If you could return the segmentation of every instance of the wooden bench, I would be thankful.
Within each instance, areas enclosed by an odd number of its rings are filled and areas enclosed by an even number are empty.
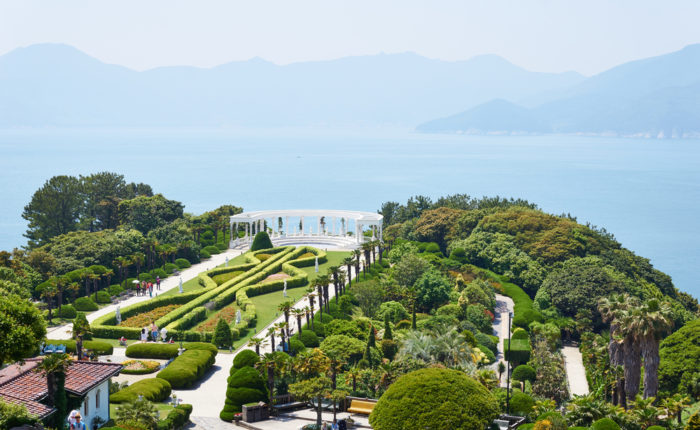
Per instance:
[[[347,409],[348,412],[360,414],[369,415],[372,411],[377,402],[362,400],[352,399],[351,402],[350,408]]]
[[[285,395],[279,395],[273,397],[273,409],[280,411],[285,410],[296,409],[301,408],[307,405],[303,402],[299,402],[294,400],[293,396],[287,394]]]

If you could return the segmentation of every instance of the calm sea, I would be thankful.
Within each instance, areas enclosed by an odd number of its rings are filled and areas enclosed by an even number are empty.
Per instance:
[[[404,201],[411,195],[422,194],[434,197],[454,193],[521,197],[537,203],[543,210],[557,214],[569,212],[581,221],[604,227],[635,253],[649,258],[656,267],[672,276],[677,287],[700,297],[696,274],[700,261],[700,141],[668,141],[566,136],[526,137],[496,137],[423,135],[400,130],[280,129],[266,130],[22,130],[0,131],[0,250],[23,245],[26,226],[20,214],[33,193],[52,175],[113,171],[123,173],[128,181],[151,183],[155,191],[184,203],[188,212],[197,213],[229,203],[251,210],[278,208],[314,208],[376,210],[386,200]]]

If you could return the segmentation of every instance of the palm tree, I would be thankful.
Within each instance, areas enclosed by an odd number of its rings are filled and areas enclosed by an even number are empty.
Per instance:
[[[345,273],[343,273],[342,270],[339,274],[339,280],[338,278],[339,286],[339,291],[340,295],[344,294],[345,290],[345,286],[346,278]]]
[[[371,252],[373,248],[373,245],[371,241],[367,242],[364,242],[361,246],[362,251],[363,251],[365,263],[367,265],[371,265]]]
[[[289,320],[290,312],[293,308],[293,302],[291,301],[287,301],[283,302],[278,305],[278,310],[282,312],[283,312],[287,329],[286,337],[288,338],[290,337],[289,326]]]
[[[275,350],[275,340],[276,328],[277,327],[273,326],[269,328],[268,327],[267,335],[270,337],[271,341],[271,347],[273,353]]]
[[[346,373],[345,371],[346,384],[350,383],[351,381],[353,393],[357,391],[357,378],[360,376],[361,370],[358,366],[355,365],[350,367]]]
[[[67,354],[59,354],[55,353],[44,358],[35,371],[45,374],[47,383],[47,404],[56,407],[58,411],[55,422],[60,430],[64,428],[64,418],[67,411],[67,401],[64,389],[65,374],[72,361]]]
[[[614,314],[614,320],[617,326],[614,336],[615,341],[622,344],[624,369],[624,389],[627,401],[633,401],[639,390],[641,365],[641,333],[636,331],[637,325],[637,320],[636,311],[641,305],[638,299],[632,296],[624,296],[625,305],[620,307]],[[604,312],[607,308],[603,306]]]
[[[269,404],[270,414],[274,413],[273,412],[274,381],[277,368],[278,360],[278,354],[274,354],[274,347],[273,352],[264,354],[260,361],[255,364],[255,367],[259,370],[264,371],[265,375],[267,378],[268,389],[270,394],[270,400]]]
[[[329,307],[330,303],[329,298],[329,291],[330,277],[327,273],[318,277],[319,282],[322,289],[322,294],[324,299],[324,303],[326,308],[326,312],[329,313]]]
[[[379,241],[379,240],[374,239],[376,240],[374,240],[370,242],[371,245],[370,252],[371,250],[372,262],[376,264],[376,252]]]
[[[615,294],[607,298],[601,298],[598,303],[598,309],[601,314],[603,321],[610,323],[610,340],[608,346],[608,353],[610,360],[610,367],[616,368],[624,365],[624,351],[623,344],[616,341],[615,336],[619,329],[619,318],[622,310],[626,309],[629,296],[625,295]],[[613,404],[626,405],[624,393],[624,378],[618,378],[615,382],[615,386],[613,396]]]
[[[283,350],[289,350],[289,327],[288,323],[284,322],[280,322],[280,323],[274,325],[279,332],[281,339],[282,344],[283,346]]]
[[[644,399],[655,397],[658,391],[658,371],[660,359],[659,354],[659,343],[663,335],[670,331],[673,325],[670,308],[667,303],[662,303],[657,299],[650,299],[640,307],[633,309],[623,316],[624,331],[631,334],[639,341],[644,365],[644,386],[643,395]]]
[[[317,295],[319,302],[319,310],[321,315],[321,319],[322,321],[323,311],[323,305],[324,301],[323,286],[322,282],[321,277],[317,277],[314,281],[314,286],[316,287],[317,291],[316,297]]]
[[[255,337],[253,337],[248,341],[248,346],[253,347],[254,347],[257,355],[260,355],[260,346],[264,347],[266,345],[264,339],[259,338]]]
[[[352,267],[354,263],[354,260],[352,256],[349,256],[343,259],[343,263],[346,267],[347,269],[346,273],[348,281],[348,284],[351,285],[352,273]]]
[[[306,291],[308,292],[307,296],[309,301],[310,309],[310,325],[310,326],[313,331],[314,325],[313,318],[314,312],[314,308],[315,296],[313,288],[310,288]],[[309,316],[307,316],[307,320],[309,317]],[[308,325],[308,320],[307,322]]]
[[[356,279],[359,279],[360,268],[362,251],[359,249],[355,249],[353,252],[354,258],[353,263],[354,261],[355,269],[355,275]]]
[[[304,309],[292,309],[291,311],[295,316],[297,320],[298,328],[298,332],[301,337],[302,327],[302,318],[306,313]]]
[[[334,288],[334,292],[336,304],[338,304],[339,286],[339,280],[340,270],[339,266],[333,266],[329,267],[328,272],[332,277]]]
[[[46,287],[42,290],[40,297],[47,303],[48,313],[48,321],[51,325],[53,316],[52,317],[53,301],[59,295],[58,289],[55,283],[47,283]]]
[[[140,272],[141,268],[145,261],[145,256],[144,254],[140,252],[136,252],[130,257],[132,262],[136,266],[137,274],[137,279],[140,274]]]

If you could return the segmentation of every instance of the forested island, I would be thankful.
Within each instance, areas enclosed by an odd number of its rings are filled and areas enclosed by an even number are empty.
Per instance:
[[[101,345],[110,352],[121,337],[131,358],[176,358],[176,346],[136,343],[139,327],[167,317],[169,329],[195,361],[175,359],[175,367],[201,360],[191,379],[167,368],[148,380],[160,384],[157,393],[116,385],[110,402],[148,409],[137,396],[147,392],[145,403],[163,401],[174,387],[190,387],[214,362],[217,351],[236,350],[226,393],[210,394],[225,403],[220,418],[231,422],[246,404],[288,394],[318,403],[328,400],[335,406],[347,397],[378,399],[368,419],[374,429],[400,429],[407,422],[419,428],[488,428],[498,417],[518,417],[520,429],[700,429],[700,333],[698,299],[674,287],[671,277],[654,268],[649,260],[625,248],[606,229],[579,223],[573,215],[549,215],[529,201],[496,197],[475,198],[459,193],[434,200],[418,195],[404,203],[384,202],[378,211],[384,218],[383,242],[365,232],[365,242],[354,252],[334,253],[310,247],[274,247],[264,231],[257,235],[250,250],[222,266],[204,271],[178,295],[164,295],[122,310],[124,321],[115,319],[114,312],[95,319],[88,314],[108,305],[140,283],[165,279],[230,248],[229,217],[244,210],[230,203],[199,215],[185,213],[183,204],[156,193],[147,184],[128,183],[121,174],[102,172],[83,177],[55,176],[34,193],[21,216],[28,221],[27,246],[0,254],[0,367],[38,355],[50,329],[71,322],[74,340],[93,337],[96,360]],[[562,352],[563,345],[579,349],[585,367],[588,395],[572,395]],[[110,424],[120,428],[177,428],[173,420],[149,421],[133,426],[143,416],[129,415],[124,407]],[[512,332],[504,339],[493,332],[504,311],[496,304],[505,298],[513,299]],[[38,418],[0,398],[0,421],[10,416],[10,423],[34,422]],[[287,322],[264,333],[258,331],[280,311]],[[300,297],[306,307],[293,307]],[[274,340],[286,347],[277,352]],[[127,318],[139,319],[132,327]]]

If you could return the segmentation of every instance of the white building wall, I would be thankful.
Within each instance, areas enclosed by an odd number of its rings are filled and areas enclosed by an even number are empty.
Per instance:
[[[96,387],[89,391],[79,409],[84,422],[85,422],[88,429],[94,430],[92,426],[93,419],[96,417],[101,417],[104,422],[109,421],[109,381],[107,380]],[[99,391],[99,407],[97,402],[98,396]],[[87,405],[87,413],[86,410],[86,403]]]

